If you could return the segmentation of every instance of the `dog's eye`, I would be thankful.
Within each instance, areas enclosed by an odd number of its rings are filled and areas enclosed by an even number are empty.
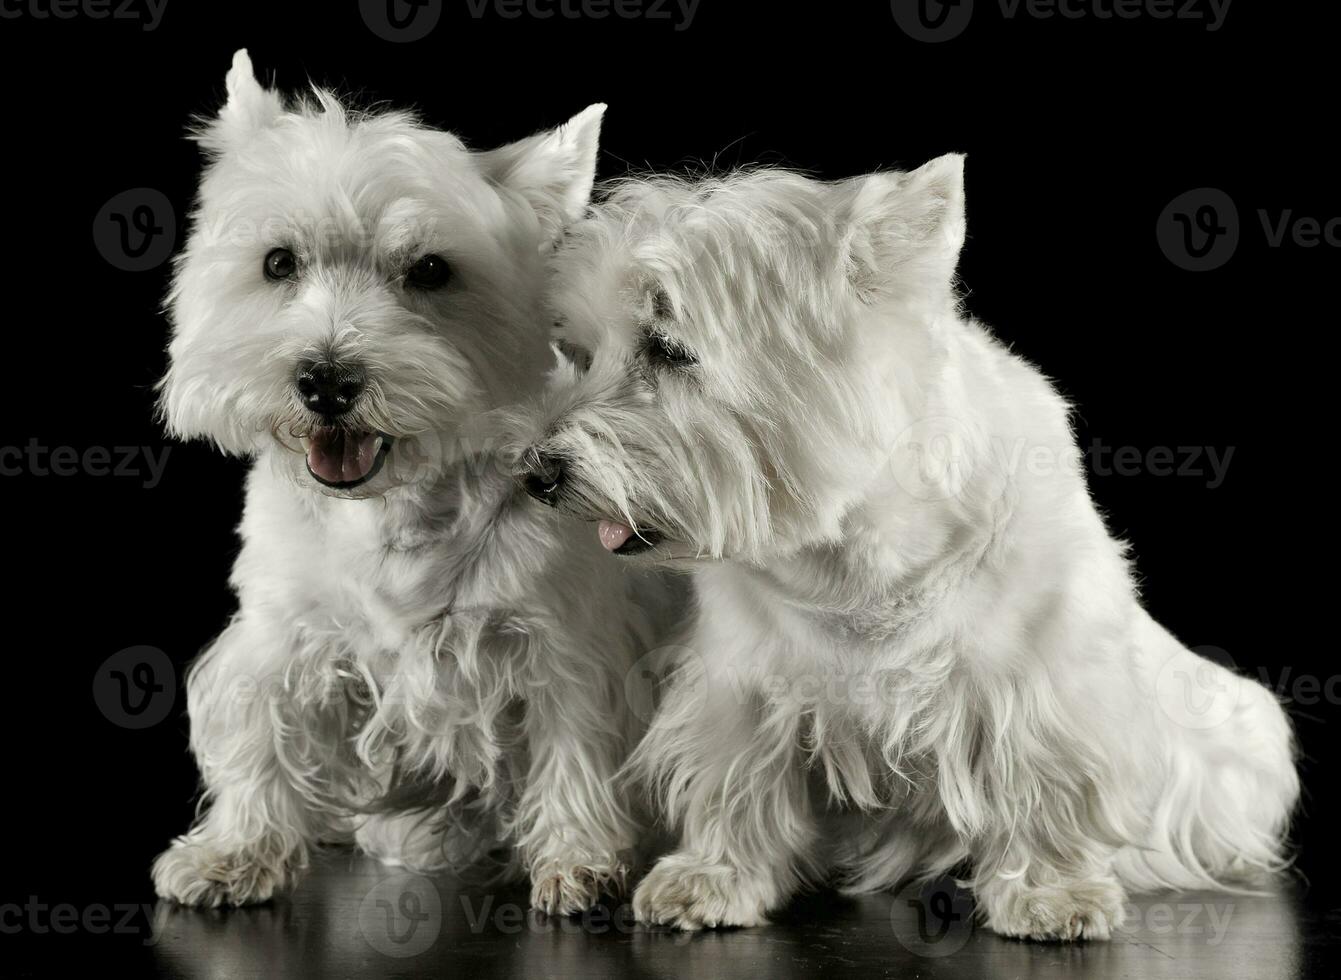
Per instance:
[[[580,372],[584,373],[589,370],[593,361],[593,356],[592,352],[565,339],[557,339],[553,341],[553,346],[558,355],[572,364]]]
[[[664,289],[656,289],[652,296],[652,312],[655,319],[662,320],[673,320],[675,315],[674,307],[668,295]]]
[[[438,289],[446,285],[450,278],[450,269],[446,261],[439,256],[430,254],[418,259],[407,271],[405,279],[407,285],[420,289],[431,290]]]
[[[297,272],[297,260],[293,253],[287,248],[276,248],[267,253],[263,265],[264,273],[267,279],[274,281],[282,281],[290,278]]]
[[[642,345],[642,354],[651,364],[677,368],[689,367],[697,363],[697,358],[689,348],[664,334],[654,332],[647,335]]]

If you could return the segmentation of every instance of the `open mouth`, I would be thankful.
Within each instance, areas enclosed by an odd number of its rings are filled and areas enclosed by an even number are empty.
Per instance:
[[[311,476],[324,486],[337,489],[351,489],[370,481],[380,470],[393,442],[392,437],[380,432],[349,430],[336,426],[318,426],[302,441],[306,451],[306,465]]]
[[[599,539],[604,548],[614,554],[624,556],[636,555],[651,550],[662,541],[662,535],[650,529],[637,530],[624,523],[607,520],[600,520],[597,530]]]

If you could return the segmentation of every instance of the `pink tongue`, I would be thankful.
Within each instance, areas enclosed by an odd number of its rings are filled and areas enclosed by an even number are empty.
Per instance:
[[[307,457],[307,466],[313,474],[328,483],[346,483],[358,481],[366,477],[374,465],[379,437],[376,433],[370,432],[349,433],[335,427],[320,427],[313,431]]]
[[[606,520],[600,520],[598,527],[598,535],[601,543],[606,550],[615,551],[630,539],[634,533],[630,527],[622,523]]]

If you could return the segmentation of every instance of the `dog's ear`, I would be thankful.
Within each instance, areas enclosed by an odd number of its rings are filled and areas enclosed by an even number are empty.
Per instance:
[[[195,131],[195,137],[204,149],[216,155],[243,144],[257,132],[272,124],[283,112],[283,102],[278,92],[263,87],[255,76],[252,64],[246,49],[240,49],[234,54],[231,67],[225,78],[227,100],[216,118],[207,121]]]
[[[880,173],[855,181],[849,209],[849,226],[845,237],[847,274],[860,295],[868,302],[883,298],[940,300],[948,294],[965,236],[964,181],[964,155],[946,154],[909,173]]]
[[[595,103],[558,128],[479,154],[482,170],[492,180],[519,193],[532,205],[540,219],[547,243],[558,239],[567,225],[581,217],[590,199],[594,182],[601,121],[607,106]]]

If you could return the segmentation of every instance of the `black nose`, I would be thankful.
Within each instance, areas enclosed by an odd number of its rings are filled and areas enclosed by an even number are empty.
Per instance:
[[[295,376],[295,383],[302,402],[306,408],[326,418],[336,418],[349,412],[366,384],[366,374],[360,366],[323,361],[319,362],[304,362],[299,364]]]
[[[531,451],[526,458],[526,470],[522,476],[522,483],[528,494],[538,500],[551,506],[556,506],[558,495],[564,480],[564,467],[560,458],[538,451]]]

